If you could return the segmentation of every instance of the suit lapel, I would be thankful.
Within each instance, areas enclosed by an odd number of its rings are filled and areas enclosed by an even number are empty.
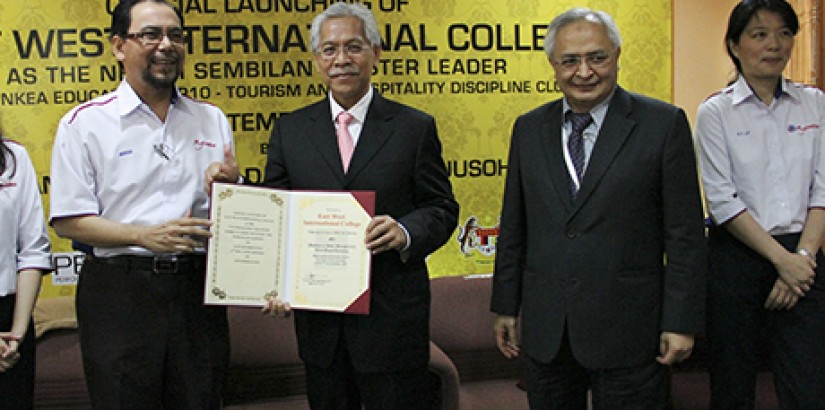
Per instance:
[[[592,153],[579,191],[574,205],[578,208],[587,200],[607,172],[612,163],[625,143],[636,123],[630,116],[633,109],[631,95],[618,86],[611,101],[604,122],[601,126],[597,140]]]
[[[359,173],[363,171],[369,163],[378,153],[394,133],[394,127],[391,126],[392,122],[395,117],[395,113],[388,102],[376,91],[374,91],[373,98],[369,108],[367,112],[367,116],[350,162],[349,170],[344,178],[347,183],[355,179]]]
[[[328,98],[315,104],[309,112],[306,131],[306,136],[316,148],[337,179],[343,183],[344,179],[344,174],[338,147],[335,128],[332,121],[330,104]]]
[[[569,209],[572,205],[571,188],[572,181],[567,168],[564,155],[564,148],[562,142],[562,100],[560,99],[549,104],[546,112],[547,118],[539,121],[540,126],[539,133],[543,142],[544,159],[542,162],[548,169],[552,182],[554,188],[562,203]]]

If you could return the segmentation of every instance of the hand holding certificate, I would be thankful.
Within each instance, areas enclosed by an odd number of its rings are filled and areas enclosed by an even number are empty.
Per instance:
[[[214,183],[210,218],[213,222],[212,237],[209,241],[205,298],[205,304],[263,306],[268,297],[278,298],[295,308],[367,314],[369,310],[370,253],[365,246],[366,229],[374,212],[374,192],[340,192],[292,191],[230,184]]]

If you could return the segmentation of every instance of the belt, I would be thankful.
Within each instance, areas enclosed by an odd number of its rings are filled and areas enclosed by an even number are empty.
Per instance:
[[[129,270],[147,271],[159,274],[178,274],[196,272],[202,271],[206,265],[206,259],[205,255],[173,255],[142,256],[138,255],[121,255],[110,257],[95,257],[94,260],[110,265],[119,266]]]

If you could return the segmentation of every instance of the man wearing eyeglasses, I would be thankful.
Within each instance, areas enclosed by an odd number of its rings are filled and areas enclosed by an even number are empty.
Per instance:
[[[626,91],[616,83],[622,41],[613,19],[605,13],[577,7],[558,16],[549,24],[544,48],[564,98],[547,103],[519,117],[513,127],[493,284],[492,311],[498,314],[494,329],[499,349],[507,357],[526,356],[528,398],[532,409],[587,409],[587,390],[591,390],[593,409],[665,409],[668,392],[668,365],[684,360],[691,354],[695,334],[702,329],[706,256],[702,213],[694,152],[688,122],[682,110],[669,104]],[[521,315],[521,341],[516,328],[517,315]]]
[[[94,409],[219,409],[228,356],[228,328],[225,308],[202,306],[205,266],[203,240],[208,237],[208,202],[203,175],[209,164],[231,158],[234,144],[230,126],[224,114],[214,106],[182,97],[175,85],[183,66],[186,40],[181,14],[164,0],[122,0],[112,13],[111,43],[115,57],[122,65],[126,77],[115,91],[73,108],[59,121],[52,161],[51,223],[58,234],[93,247],[93,255],[88,255],[81,270],[76,299],[82,355],[87,384]]]
[[[349,409],[396,410],[430,409],[431,392],[428,373],[430,288],[425,258],[448,240],[457,224],[458,209],[441,153],[434,117],[410,107],[385,99],[370,84],[371,73],[381,53],[381,39],[373,14],[363,5],[340,2],[332,5],[314,19],[310,31],[315,67],[330,91],[327,98],[278,119],[271,134],[264,184],[270,187],[321,190],[370,190],[376,193],[375,216],[366,228],[367,247],[372,252],[371,300],[369,316],[295,310],[295,322],[300,354],[306,369],[308,399],[313,410],[345,410]],[[287,312],[290,306],[272,301],[263,310],[278,316]]]

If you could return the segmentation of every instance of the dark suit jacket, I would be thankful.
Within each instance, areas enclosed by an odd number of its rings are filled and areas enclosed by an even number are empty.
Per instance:
[[[270,139],[264,184],[273,187],[319,190],[371,190],[376,192],[376,215],[390,215],[409,231],[411,243],[405,263],[395,250],[373,256],[372,265],[370,314],[366,316],[304,311],[295,311],[296,329],[301,359],[310,364],[325,367],[331,363],[337,343],[345,343],[356,369],[363,372],[391,371],[426,366],[429,358],[429,332],[428,328],[430,297],[429,279],[424,258],[448,241],[457,224],[458,209],[442,157],[434,119],[425,113],[386,99],[375,92],[347,174],[343,172],[329,103],[326,99],[282,117],[276,122]]]
[[[562,99],[553,101],[519,117],[513,127],[493,285],[492,310],[498,314],[516,316],[521,310],[523,353],[536,360],[548,363],[558,352],[566,324],[575,358],[587,368],[627,367],[653,360],[658,353],[660,331],[695,334],[703,328],[704,281],[707,262],[703,226],[703,218],[693,145],[686,116],[680,108],[616,88],[575,201],[571,197],[571,180],[563,158],[562,129]]]

